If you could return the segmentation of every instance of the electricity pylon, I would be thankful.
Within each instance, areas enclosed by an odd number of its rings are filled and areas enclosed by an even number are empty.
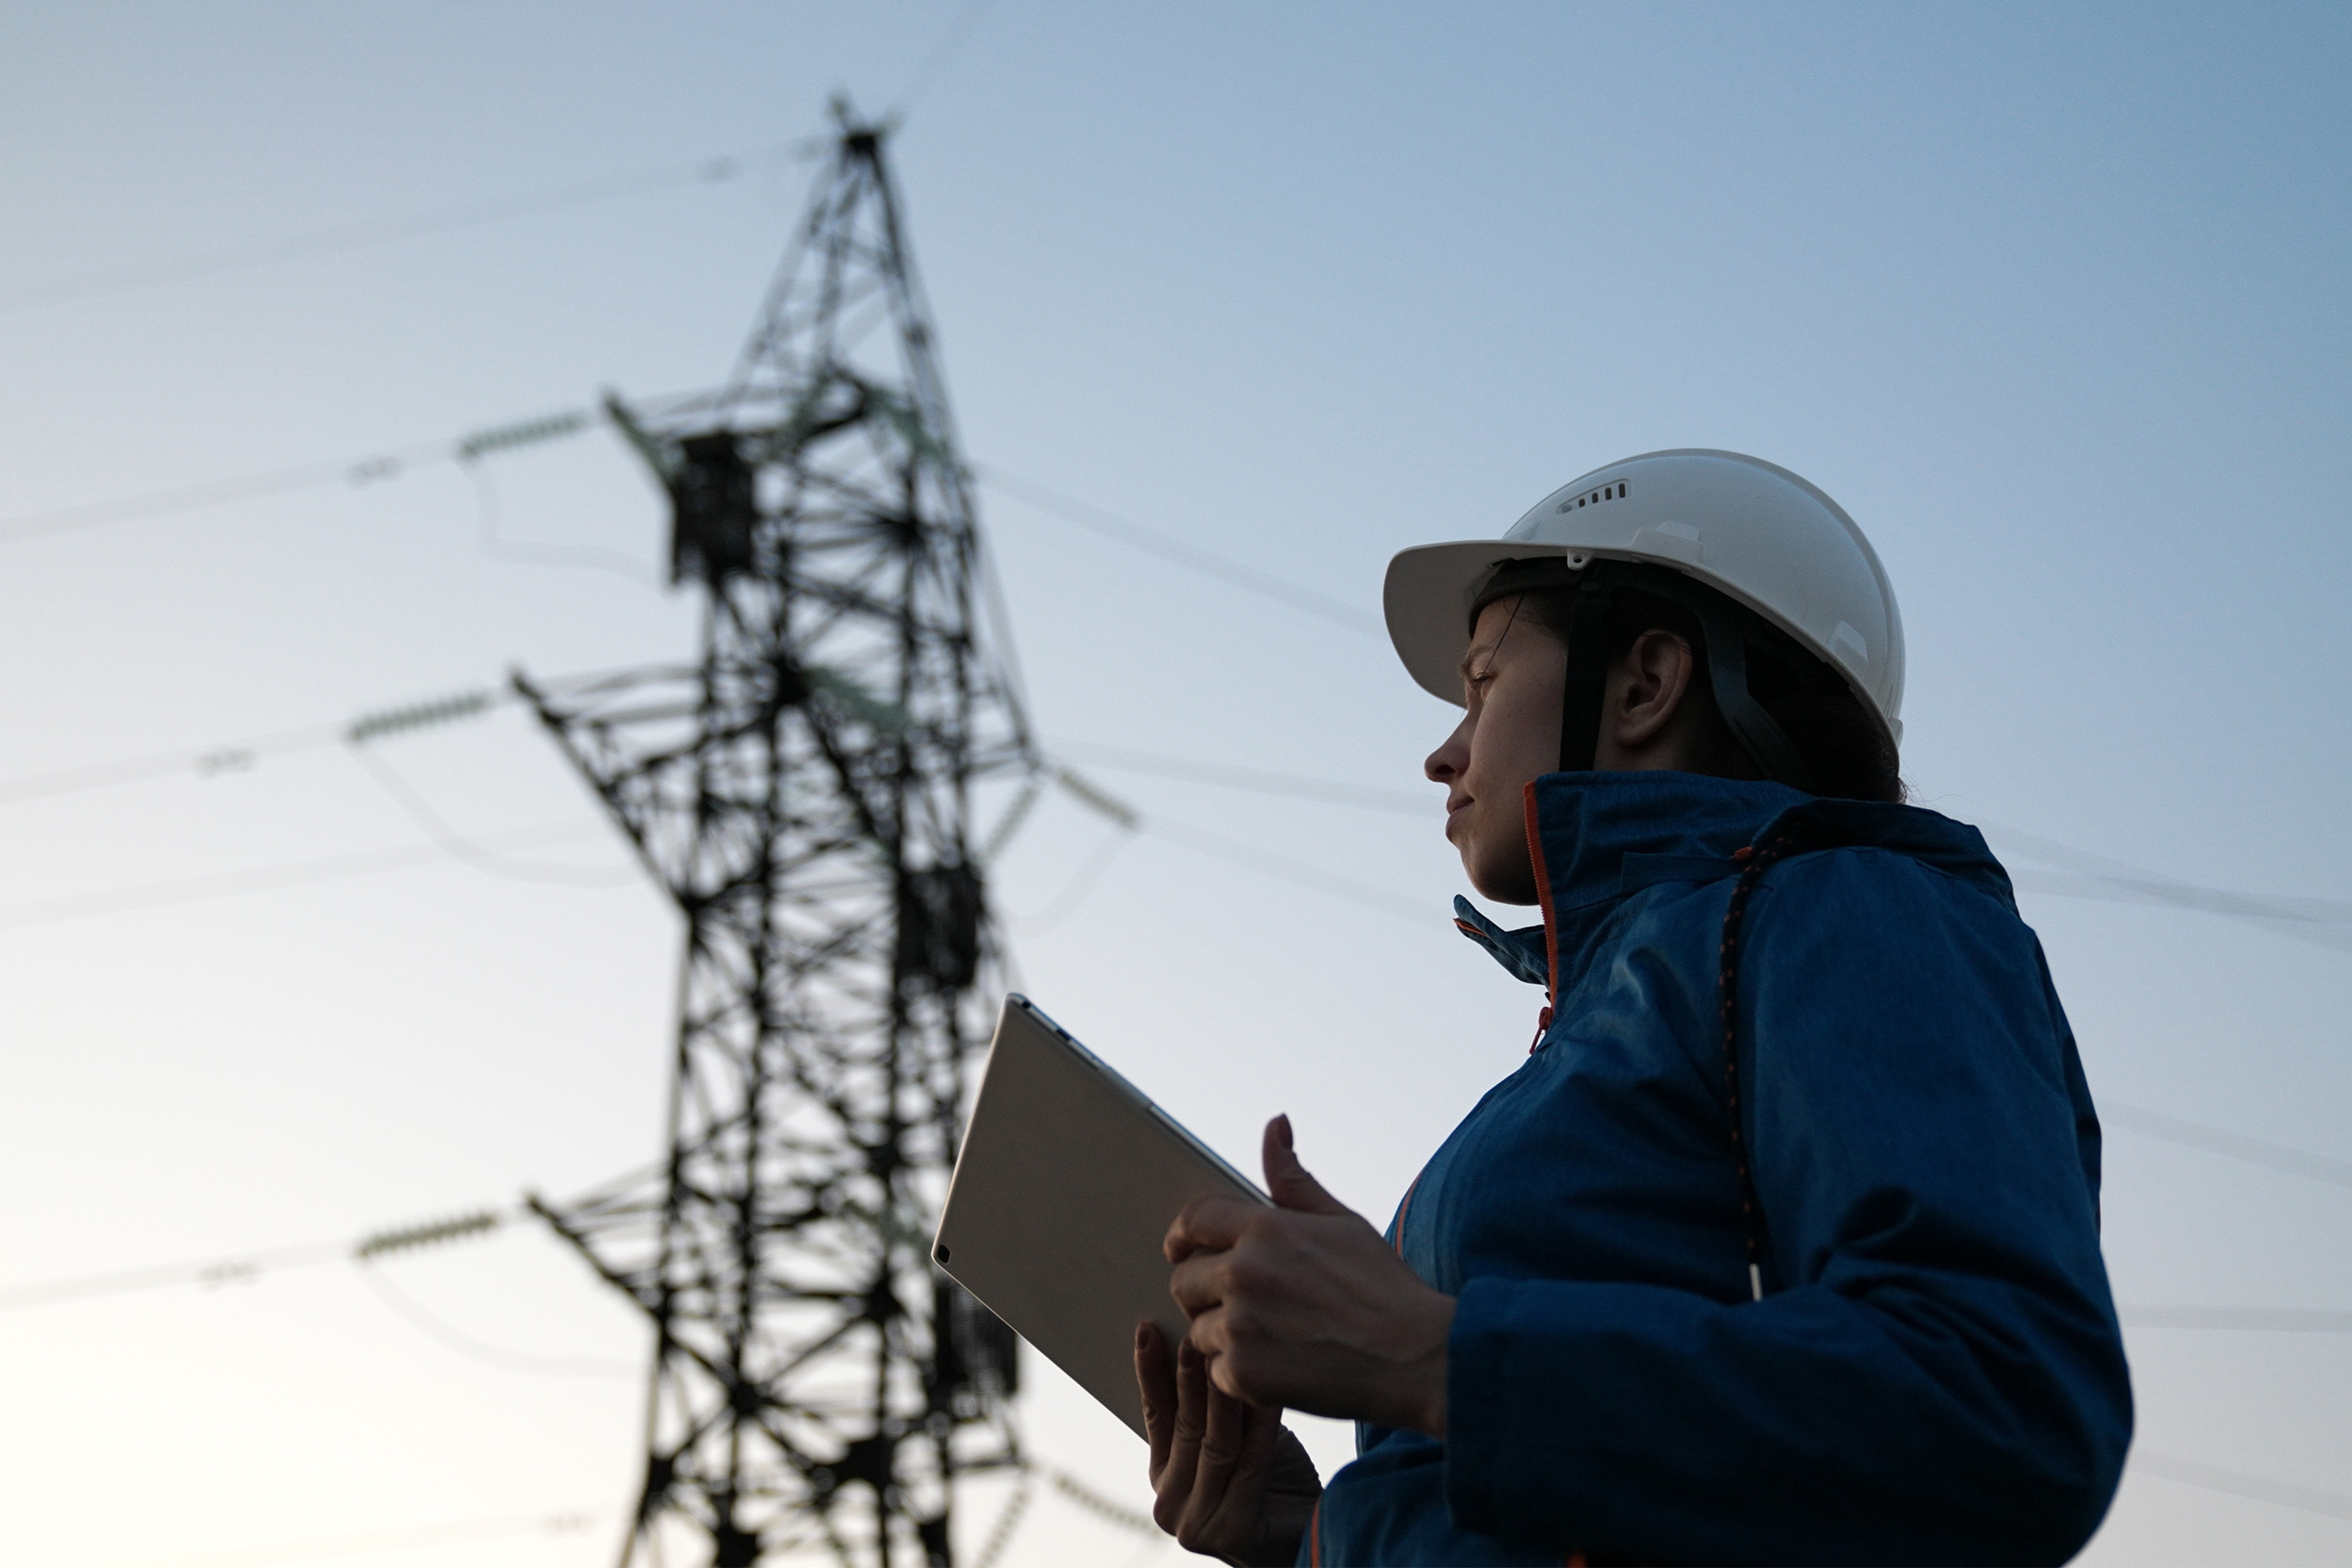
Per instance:
[[[719,1568],[804,1552],[851,1563],[949,1563],[950,1484],[960,1472],[1017,1462],[1006,1404],[1017,1383],[1012,1334],[930,1266],[928,1241],[956,1147],[969,1060],[991,1026],[994,947],[971,817],[975,784],[1035,771],[1006,658],[983,636],[976,521],[878,128],[836,106],[839,137],[753,335],[725,387],[657,406],[606,405],[665,487],[673,509],[672,577],[703,602],[700,661],[545,689],[516,681],[686,918],[667,1159],[656,1173],[540,1213],[650,1316],[655,1331],[644,1487],[623,1562],[661,1563],[665,1542]]]

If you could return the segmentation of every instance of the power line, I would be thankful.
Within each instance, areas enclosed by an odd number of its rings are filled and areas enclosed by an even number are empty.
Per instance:
[[[2134,1447],[2126,1462],[2131,1468],[2166,1479],[2300,1510],[2352,1521],[2352,1496],[2309,1488],[2226,1469],[2199,1461]]]
[[[444,854],[486,874],[518,881],[593,888],[614,888],[636,880],[640,873],[634,867],[598,867],[533,861],[501,854],[478,840],[466,837],[449,827],[412,786],[373,748],[353,745],[352,753],[360,765]]]
[[[590,1527],[602,1510],[584,1509],[498,1516],[426,1526],[412,1526],[113,1563],[107,1568],[275,1568],[280,1564],[531,1533],[571,1534]],[[2352,1520],[2352,1497],[2245,1474],[2183,1458],[2136,1448],[2129,1458],[2130,1468],[2157,1478],[2328,1517]],[[1141,1514],[1101,1497],[1063,1471],[1049,1472],[1049,1485],[1114,1524],[1139,1531],[1150,1526]]]
[[[204,509],[327,485],[348,484],[355,488],[395,479],[413,467],[457,459],[455,441],[419,442],[340,460],[307,463],[110,500],[55,508],[0,519],[0,543],[81,530],[135,519]]]
[[[108,762],[0,780],[0,805],[168,776],[210,776],[250,770],[265,756],[323,749],[340,742],[356,747],[384,738],[478,716],[515,700],[514,693],[501,689],[470,689],[430,700],[364,711],[342,724],[311,724],[228,742],[156,752]]]
[[[1430,819],[1433,803],[1405,791],[1065,739],[1052,744],[1096,766],[1268,795],[1339,804]],[[215,746],[182,748],[108,763],[0,781],[0,805],[84,789],[193,772],[201,775],[250,767],[260,755],[331,746],[376,721],[366,715],[349,727],[312,725]],[[1138,816],[1134,826],[1182,847],[1424,925],[1425,916],[1407,913],[1407,901],[1373,886],[1199,829]],[[635,879],[629,870],[517,861],[499,854],[487,840],[468,840],[450,830],[380,758],[362,756],[362,766],[434,838],[438,851],[496,876],[590,886],[619,886]],[[2147,884],[2157,892],[2119,895],[2133,900],[2150,898],[2208,913],[2242,914],[2253,899],[2175,881]],[[2121,865],[2046,838],[2000,827],[2004,840],[2021,840],[2036,858],[2067,857],[2108,867]],[[2259,919],[2319,919],[2336,905],[2329,900],[2263,901]],[[2307,1163],[2283,1167],[2309,1175],[2308,1161],[2342,1169],[2326,1179],[2352,1185],[2352,1165],[2283,1150],[2278,1157]],[[37,906],[0,906],[0,927],[76,917],[63,913],[26,920]],[[2115,1123],[2149,1131],[2153,1124],[2135,1124],[2131,1107],[2110,1105]],[[159,901],[181,901],[159,884],[96,899],[155,892]],[[2308,916],[2278,916],[2271,909],[2291,902],[2310,907]],[[328,873],[316,880],[370,872],[335,872],[329,862],[305,862]],[[2106,896],[2095,889],[2057,890],[2084,898]],[[238,875],[259,877],[299,870],[292,867]],[[2030,874],[2011,878],[2029,889],[2040,886]],[[399,722],[410,710],[395,709],[383,718]],[[484,704],[509,700],[503,693],[480,698]],[[1065,898],[1053,904],[1058,923]],[[2212,1136],[2226,1140],[2238,1136],[2212,1130]]]
[[[2164,905],[2251,921],[2263,929],[2352,952],[2352,901],[2239,893],[2196,884],[2005,826],[1989,829],[2003,847],[2032,859],[2063,866],[2063,875],[2010,868],[2011,881],[2019,889],[2064,897]],[[1268,795],[1301,798],[1432,819],[1437,810],[1433,798],[1400,790],[1074,741],[1056,740],[1054,746],[1095,766]]]
[[[0,1289],[0,1311],[13,1311],[192,1284],[210,1288],[249,1282],[262,1275],[341,1261],[351,1255],[348,1243],[331,1242],[299,1245],[215,1258],[83,1276]]]
[[[415,1329],[463,1357],[504,1372],[562,1376],[591,1376],[636,1382],[644,1376],[643,1370],[633,1364],[593,1357],[549,1355],[496,1345],[475,1337],[432,1312],[362,1258],[357,1271],[377,1297]]]
[[[584,430],[595,416],[577,409],[497,427],[448,442],[422,443],[356,458],[297,466],[135,496],[0,519],[0,542],[336,483],[363,484],[392,478],[422,462],[470,461],[488,452]],[[2008,826],[1986,824],[1992,836],[2031,858],[2063,867],[2069,875],[2011,869],[2013,887],[2051,896],[2166,905],[2232,918],[2337,951],[2352,952],[2352,900],[2250,895],[2206,887]],[[994,466],[967,465],[990,488],[1114,540],[1365,635],[1381,636],[1382,621],[1333,596],[1076,500]],[[1406,792],[1093,746],[1105,766],[1243,789],[1420,815],[1428,808]],[[481,548],[495,557],[535,564],[592,566],[649,582],[645,565],[625,554],[589,547],[509,542],[497,537],[495,497],[480,469],[471,469],[482,489]],[[1004,618],[992,573],[985,585],[996,620]],[[0,783],[0,804],[14,798]]]
[[[2252,921],[2265,930],[2352,952],[2352,901],[2245,894],[2195,884],[2007,826],[1994,826],[1990,833],[2026,858],[2063,865],[2071,874],[2058,875],[2008,868],[2013,887],[2056,896],[2158,904]],[[1096,766],[1253,793],[1340,804],[1430,819],[1436,812],[1433,798],[1399,790],[1061,739],[1054,745]]]
[[[1384,621],[1340,599],[1074,499],[992,465],[969,464],[976,477],[990,488],[1045,512],[1109,538],[1364,635],[1384,637]]]
[[[529,1534],[572,1535],[593,1527],[605,1510],[591,1507],[486,1517],[430,1525],[408,1526],[117,1563],[106,1568],[277,1568],[285,1564]],[[1022,1479],[978,1560],[983,1566],[997,1560],[1024,1510],[1035,1478],[1043,1477],[1051,1489],[1112,1526],[1163,1542],[1166,1539],[1146,1516],[1101,1494],[1067,1471],[1032,1461],[1022,1464]]]
[[[642,586],[659,589],[667,585],[662,574],[648,563],[623,551],[594,545],[509,540],[500,531],[500,505],[496,483],[485,464],[461,458],[461,467],[475,488],[478,503],[477,547],[485,557],[503,564],[596,570],[621,576]]]
[[[2323,1156],[2132,1104],[2109,1100],[2099,1103],[2101,1121],[2147,1136],[2338,1186],[2352,1187],[2352,1162]]]
[[[0,542],[339,482],[360,484],[393,478],[415,463],[473,460],[485,453],[584,430],[595,416],[577,409],[487,430],[450,442],[423,443],[357,458],[304,465],[125,498],[0,519]],[[2029,858],[2064,867],[2069,875],[2012,869],[2012,886],[2045,895],[2165,905],[2234,918],[2335,950],[2352,952],[2352,901],[2243,894],[2199,885],[2011,827],[1991,826],[1992,835]],[[1330,595],[1083,502],[993,466],[971,464],[971,471],[992,489],[1129,546],[1367,635],[1381,635],[1381,620]],[[1426,816],[1419,798],[1399,791],[1095,746],[1104,766],[1241,789]],[[494,495],[477,468],[483,488],[481,543],[486,554],[538,564],[594,566],[647,582],[645,565],[617,552],[503,541],[497,536]],[[170,753],[160,761],[205,763],[205,753]],[[0,803],[24,797],[0,783]],[[13,781],[20,788],[41,782]]]
[[[1129,833],[1145,833],[1201,854],[1428,927],[1433,918],[1414,901],[1402,899],[1388,890],[1276,852],[1260,849],[1208,831],[1155,817],[1149,819],[1124,802],[1096,786],[1064,763],[1045,762],[1044,773],[1071,796]],[[1042,925],[1056,924],[1088,893],[1109,858],[1099,851],[1097,860],[1082,872],[1073,889],[1057,898],[1050,910],[1032,918]],[[1013,827],[1034,796],[1026,791],[1005,819]],[[990,840],[994,849],[1010,835],[1002,830]],[[1115,852],[1120,839],[1108,840],[1108,851]],[[1203,764],[1211,773],[1224,773],[1212,764]]]
[[[502,196],[450,204],[393,217],[324,227],[164,259],[0,287],[0,313],[98,297],[204,277],[224,275],[312,257],[347,252],[387,243],[684,187],[730,183],[754,164],[778,160],[806,149],[809,143],[798,142],[759,148],[747,154],[720,154]]]
[[[1439,797],[1434,791],[1417,793],[1267,770],[1237,766],[1092,742],[1058,740],[1050,744],[1096,766],[1175,780],[1205,784],[1245,792],[1345,805],[1435,820],[1440,812]]]
[[[397,479],[413,468],[446,462],[470,464],[491,453],[566,437],[590,428],[599,416],[584,410],[570,410],[479,430],[451,439],[419,442],[341,459],[306,463],[93,502],[73,504],[0,519],[0,544],[144,518],[209,508],[331,485],[367,486]]]
[[[219,1257],[94,1274],[0,1289],[0,1311],[47,1306],[189,1284],[211,1287],[251,1282],[266,1274],[346,1260],[365,1260],[489,1234],[514,1213],[494,1208],[445,1219],[378,1230],[353,1241],[313,1242]]]
[[[1434,906],[1427,907],[1380,886],[1328,871],[1311,863],[1255,847],[1210,832],[1155,817],[1142,823],[1139,830],[1209,857],[1409,921],[1425,930],[1445,923],[1446,916]]]
[[[341,726],[313,725],[212,745],[173,749],[115,761],[0,780],[0,805],[15,804],[46,797],[168,776],[209,776],[250,769],[264,756],[322,748],[336,743],[341,737]]]
[[[2008,826],[1993,826],[1993,835],[2029,857],[2065,868],[2071,876],[2012,871],[2013,886],[2052,895],[2164,904],[2252,921],[2264,929],[2352,952],[2352,901],[2254,897],[2197,885]],[[369,459],[310,465],[0,521],[0,541],[226,502],[305,486],[391,477],[407,461],[474,459],[487,453],[584,430],[593,416],[573,410],[485,430],[452,442],[424,444]],[[1367,635],[1380,635],[1380,619],[1319,592],[1088,505],[1000,468],[972,465],[975,473],[992,488],[1124,543]],[[1254,792],[1427,816],[1429,805],[1408,792],[1082,743],[1067,749],[1092,753],[1104,766]],[[601,565],[643,580],[644,567],[623,557],[593,559],[569,546],[520,546],[496,539],[495,521],[485,521],[484,548],[495,553],[530,552],[541,563]],[[1293,863],[1308,877],[1272,871],[1325,892],[1399,913],[1398,902],[1366,885]],[[1160,836],[1255,869],[1270,870],[1270,859],[1214,836],[1179,828]],[[116,764],[127,778],[202,761],[210,754],[191,752]],[[12,781],[16,791],[79,787],[51,774],[43,780]],[[21,796],[0,782],[0,803]]]
[[[2244,921],[2276,934],[2286,935],[2340,952],[2352,952],[2352,901],[2272,895],[2251,895],[2196,884],[2166,873],[2100,855],[2014,827],[1980,824],[1996,841],[2031,859],[2062,868],[2063,875],[2030,871],[2011,873],[2013,885],[2021,889],[2059,896],[2171,906]]]
[[[266,1275],[346,1261],[355,1266],[371,1290],[411,1327],[458,1355],[505,1372],[562,1376],[595,1376],[635,1382],[643,1373],[633,1364],[593,1357],[551,1355],[491,1344],[448,1322],[404,1290],[375,1265],[384,1257],[485,1236],[498,1229],[519,1211],[486,1209],[436,1221],[375,1231],[356,1242],[310,1243],[216,1258],[97,1274],[0,1290],[0,1311],[75,1303],[191,1284],[207,1288],[253,1283]]]
[[[107,1568],[258,1568],[528,1534],[571,1535],[590,1528],[604,1510],[594,1507],[545,1512],[494,1516],[433,1525],[401,1527],[113,1563]]]
[[[634,871],[518,862],[499,855],[488,839],[466,839],[449,829],[381,759],[361,752],[362,765],[434,839],[433,846],[326,859],[0,908],[0,929],[284,886],[406,868],[444,854],[497,876],[601,887],[634,881]],[[76,769],[0,781],[0,804],[121,782],[247,766],[265,752],[316,748],[458,715],[449,702],[467,703],[467,714],[504,696],[475,702],[467,697],[362,716],[347,726],[309,726],[226,746],[185,748]],[[1391,892],[1286,856],[1257,849],[1214,833],[1154,819],[1150,824],[1064,766],[1054,771],[1055,783],[1130,831],[1142,830],[1182,847],[1426,926],[1431,917]],[[1207,782],[1246,790],[1429,815],[1428,805],[1403,793],[1076,742],[1068,748],[1105,759],[1103,765]],[[1054,900],[1056,921],[1063,910],[1067,896]],[[1101,863],[1085,879],[1089,891]]]
[[[1994,826],[1992,834],[2029,857],[2066,867],[2071,876],[2011,869],[2011,882],[2021,890],[2053,896],[2166,905],[2249,921],[2269,931],[2341,951],[2352,951],[2352,901],[2245,895],[2198,885],[2012,828]],[[457,461],[514,443],[478,436],[400,448],[369,458],[306,465],[107,501],[0,519],[0,542],[328,484],[373,482],[425,461]],[[1130,545],[1359,631],[1378,631],[1378,620],[1308,588],[1079,503],[995,468],[981,470],[992,486]],[[1083,744],[1070,749],[1094,753],[1099,765],[1251,791],[1427,816],[1429,808],[1406,792]],[[267,739],[237,747],[172,752],[93,769],[0,783],[0,803],[194,767],[242,765],[236,752],[257,754]],[[493,522],[485,535],[486,551],[538,563],[601,566],[644,582],[645,568],[625,556],[569,546],[529,545],[497,540]],[[551,437],[585,427],[585,415],[551,416],[522,424]],[[305,733],[288,739],[288,747],[319,742],[320,737]]]
[[[310,726],[209,748],[184,748],[104,763],[0,782],[0,805],[189,772],[201,775],[252,767],[261,754],[320,749],[341,741],[364,771],[429,837],[436,851],[486,874],[520,881],[595,888],[619,887],[636,879],[632,868],[571,865],[520,859],[453,830],[370,743],[382,738],[476,716],[513,700],[511,693],[477,689],[433,700],[364,712],[343,726]],[[0,928],[213,897],[295,883],[334,879],[407,866],[412,851],[379,852],[391,859],[338,858],[0,908]]]
[[[2141,1328],[2297,1333],[2352,1333],[2352,1310],[2133,1305],[2118,1307],[2118,1317],[2126,1326]]]
[[[505,541],[497,532],[495,495],[472,462],[482,456],[532,441],[559,438],[588,428],[596,416],[572,409],[446,440],[421,442],[341,459],[306,463],[93,502],[79,503],[0,518],[0,544],[333,485],[364,486],[397,479],[413,468],[449,462],[466,464],[476,476],[482,520],[478,531],[481,549],[492,557],[534,564],[594,566],[646,582],[646,567],[625,554],[586,547]],[[1365,635],[1381,636],[1382,621],[1333,596],[1093,507],[997,468],[972,466],[982,480],[1034,507],[1145,552]],[[1002,598],[992,576],[986,591]]]
[[[1026,939],[1035,939],[1057,928],[1076,912],[1095,889],[1115,858],[1132,835],[1124,831],[1107,834],[1071,879],[1069,884],[1043,908],[1027,915],[1007,915],[1008,928]]]
[[[995,0],[974,0],[953,19],[908,83],[891,101],[892,107],[884,117],[885,123],[895,126],[953,61]]]
[[[2352,952],[2352,901],[2248,895],[2201,886],[2011,827],[1992,826],[1992,836],[2028,857],[2064,868],[2065,875],[2011,869],[2011,884],[2022,890],[2054,896],[2165,905],[2231,918],[2338,951]],[[471,460],[486,453],[584,430],[593,416],[572,410],[482,431],[452,442],[425,443],[363,458],[306,465],[133,497],[0,520],[0,542],[331,483],[362,483],[395,476],[406,466],[425,461],[463,461],[488,486]],[[1359,632],[1380,635],[1381,620],[1328,595],[1088,505],[991,465],[971,467],[990,487],[1123,543]],[[1426,816],[1427,803],[1406,792],[1084,743],[1066,748],[1092,755],[1103,766],[1275,795],[1285,795]],[[625,555],[584,547],[524,544],[497,538],[493,492],[484,488],[482,544],[486,553],[542,564],[597,566],[646,582],[646,567]],[[200,766],[210,754],[192,752],[120,764],[131,778],[143,763],[161,772],[189,763]],[[41,781],[0,782],[0,803],[40,792]]]
[[[512,699],[501,693],[465,693],[455,699],[363,716],[348,726],[307,726],[214,746],[182,748],[108,763],[0,781],[0,805],[84,789],[193,772],[204,775],[249,767],[262,755],[311,749],[464,714],[441,710],[455,701],[467,713]],[[1998,826],[1992,831],[2032,858],[2090,868],[2075,880],[2053,885],[2030,872],[2011,872],[2017,886],[2070,896],[2166,902],[2203,912],[2252,918],[2274,931],[2280,920],[2315,923],[2338,915],[2352,921],[2352,903],[2321,900],[2259,899],[2187,883],[2019,830]],[[1433,819],[1434,802],[1412,792],[1062,738],[1052,742],[1055,751],[1082,758],[1094,766],[1271,796],[1309,800]],[[1142,825],[1139,816],[1133,826],[1183,847],[1337,897],[1402,916],[1404,901],[1367,884],[1181,825]],[[484,844],[454,835],[379,759],[362,757],[372,774],[448,854],[496,875],[602,886],[632,879],[617,869],[508,863]],[[1072,773],[1055,780],[1090,803],[1100,793]],[[0,906],[0,927],[9,923],[9,910]]]
[[[2011,882],[2021,889],[2066,897],[2159,904],[2252,921],[2263,929],[2352,952],[2352,901],[2240,894],[2191,883],[2012,828],[1999,826],[1990,831],[2027,858],[2065,866],[2070,874],[2055,875],[2010,868]],[[1095,766],[1263,795],[1319,801],[1432,819],[1437,808],[1433,798],[1405,791],[1068,740],[1056,740],[1055,748],[1084,759]]]
[[[2312,912],[2299,912],[2282,906],[2286,903],[2169,879],[2161,882],[2016,868],[2005,867],[2015,890],[2053,897],[2169,907],[2232,919],[2271,932],[2339,952],[2352,952],[2352,912],[2338,916],[2324,907],[2336,900],[2297,900],[2294,902],[2315,907]]]
[[[281,863],[239,871],[163,880],[91,893],[61,896],[0,906],[0,930],[37,926],[128,911],[385,874],[467,858],[437,842]],[[494,852],[500,847],[525,848],[608,838],[610,830],[597,824],[549,825],[485,837],[474,841],[478,849]]]
[[[2275,931],[2352,949],[2352,901],[2236,893],[2197,884],[2112,859],[2012,827],[1994,826],[1989,831],[2026,858],[2064,866],[2074,875],[2064,877],[2011,869],[2011,883],[2024,889],[2068,897],[2156,903],[2256,921]],[[1315,800],[1432,819],[1437,809],[1433,797],[1405,791],[1068,740],[1056,740],[1054,746],[1099,767],[1265,795]]]

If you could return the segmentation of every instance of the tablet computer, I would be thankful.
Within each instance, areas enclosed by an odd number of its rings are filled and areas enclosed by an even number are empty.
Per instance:
[[[938,1266],[1139,1435],[1144,1431],[1132,1360],[1136,1324],[1148,1317],[1159,1324],[1171,1347],[1187,1332],[1187,1321],[1171,1296],[1162,1239],[1176,1215],[1195,1198],[1223,1195],[1265,1205],[1266,1195],[1026,1000],[1016,994],[1006,998],[959,1155],[932,1252]]]

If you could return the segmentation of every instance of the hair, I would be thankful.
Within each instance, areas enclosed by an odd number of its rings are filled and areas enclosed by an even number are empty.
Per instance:
[[[1810,767],[1819,795],[1899,804],[1906,796],[1897,753],[1853,690],[1831,666],[1742,606],[1731,605],[1747,632],[1746,667],[1750,693],[1778,724]],[[1612,665],[1647,631],[1663,630],[1679,637],[1692,647],[1702,671],[1707,668],[1706,639],[1698,616],[1685,606],[1635,588],[1622,587],[1612,594],[1604,657]],[[1528,607],[1543,628],[1566,645],[1574,595],[1558,590],[1528,592]],[[1737,747],[1713,704],[1711,681],[1692,688],[1706,696],[1707,716]]]

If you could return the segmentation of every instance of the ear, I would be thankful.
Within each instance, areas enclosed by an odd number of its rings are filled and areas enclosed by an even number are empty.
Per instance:
[[[1605,737],[1622,752],[1637,755],[1652,747],[1665,732],[1683,706],[1697,672],[1696,658],[1688,641],[1672,631],[1655,628],[1643,632],[1612,668],[1606,688],[1602,721]]]

